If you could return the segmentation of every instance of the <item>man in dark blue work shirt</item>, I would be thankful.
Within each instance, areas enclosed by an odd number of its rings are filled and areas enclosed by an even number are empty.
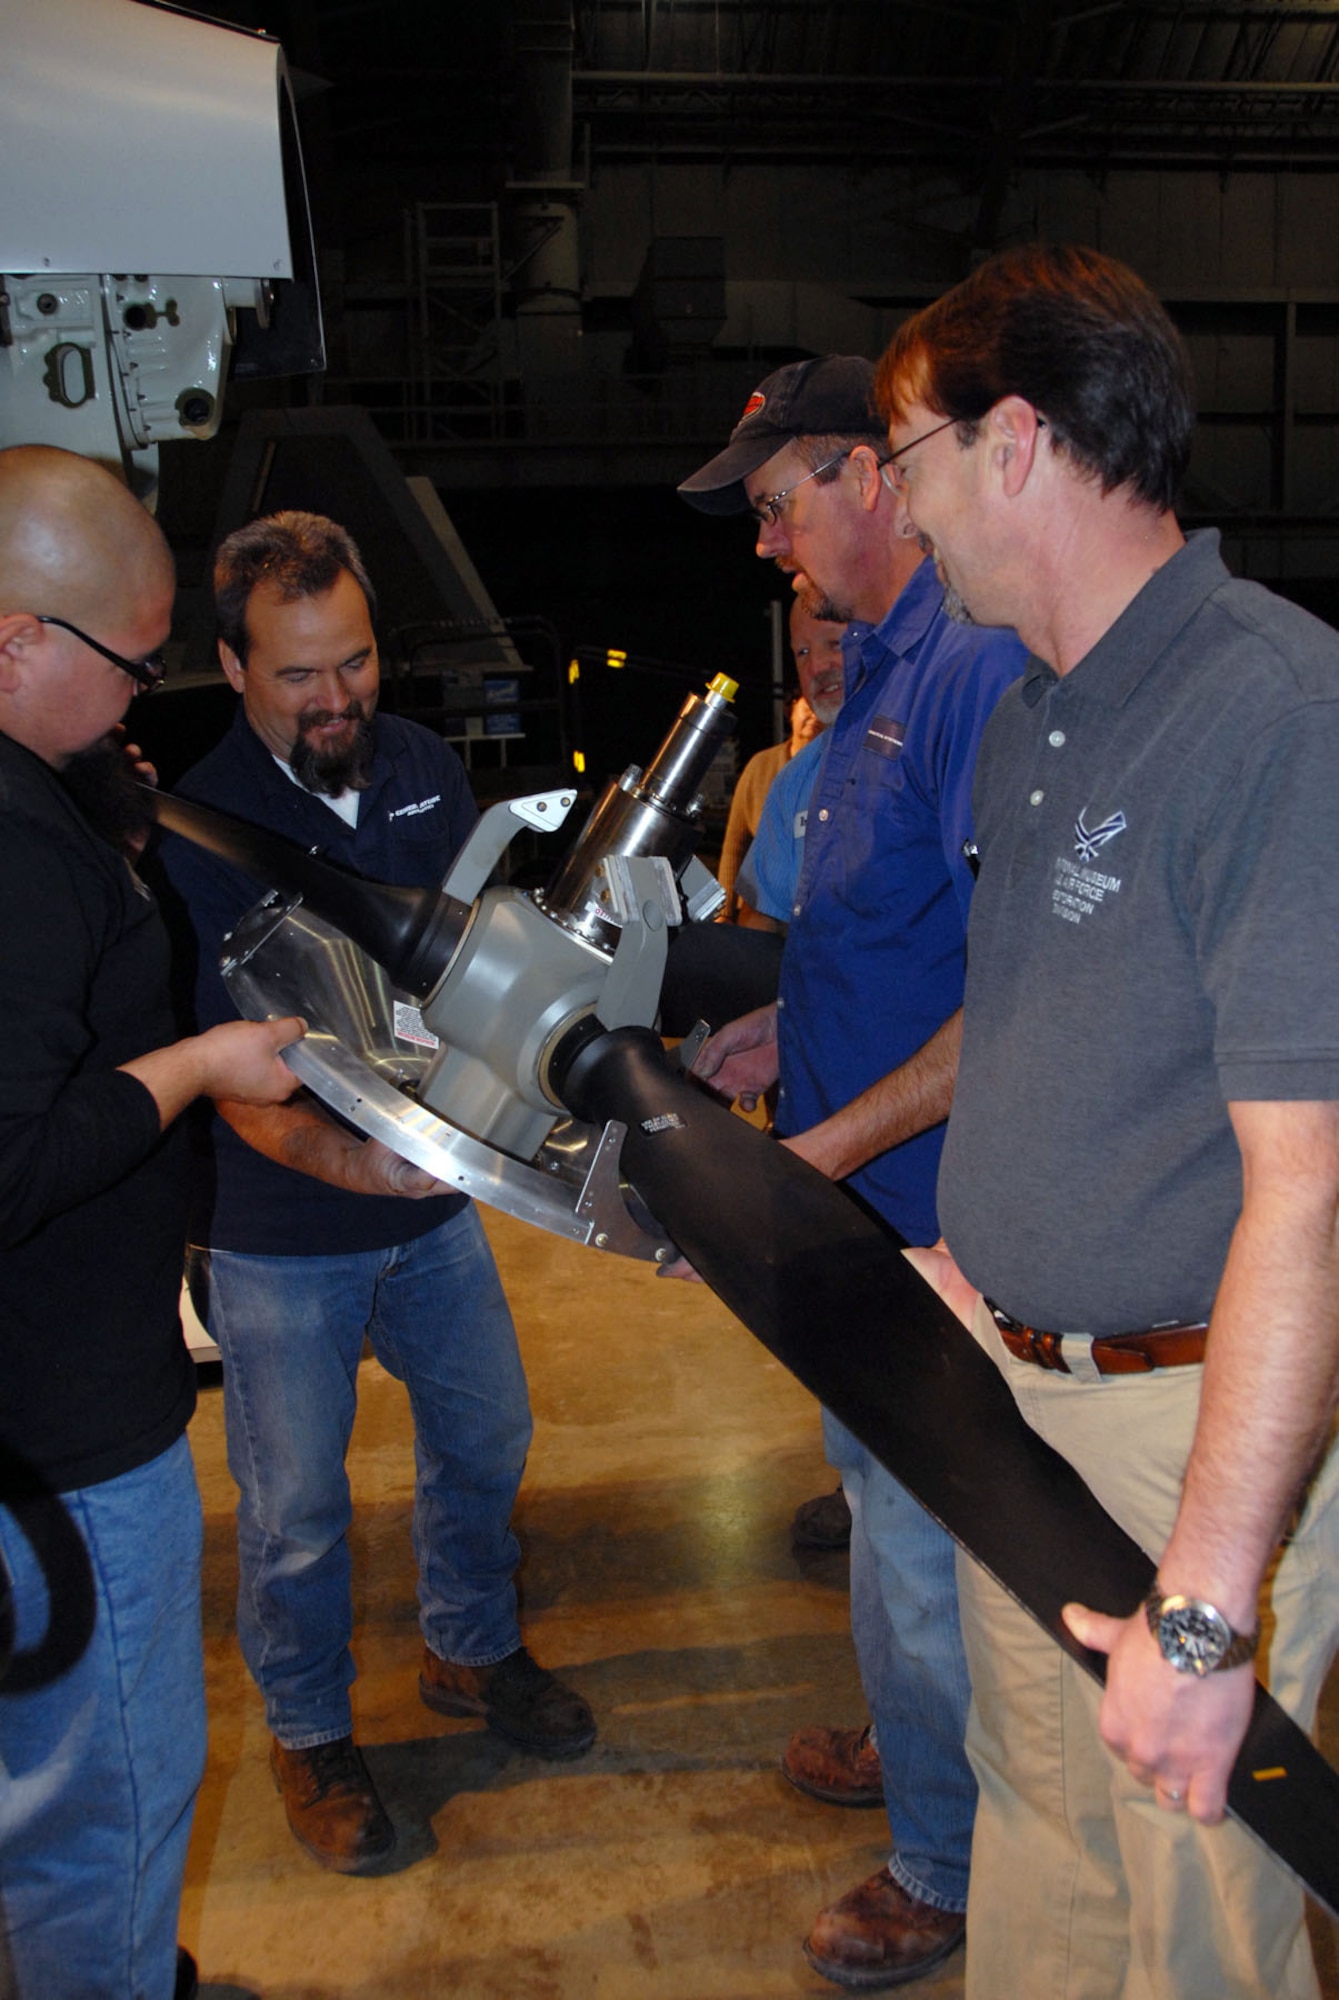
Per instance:
[[[955,622],[886,469],[887,440],[874,406],[872,364],[836,356],[783,367],[759,386],[725,450],[679,489],[705,512],[752,512],[758,524],[756,552],[790,575],[814,614],[850,621],[843,644],[846,700],[826,738],[808,813],[803,864],[785,942],[778,1003],[725,1026],[698,1056],[697,1072],[746,1102],[779,1078],[778,1132],[828,1177],[845,1181],[914,1244],[936,1241],[935,1183],[957,1062],[971,876],[963,849],[971,834],[970,793],[980,732],[1004,689],[1021,674],[1024,652],[1014,635]],[[782,1769],[802,1789],[839,1803],[867,1803],[880,1768],[894,1845],[889,1865],[820,1914],[805,1948],[812,1965],[838,1983],[873,1990],[910,1980],[938,1965],[962,1940],[975,1789],[963,1746],[970,1689],[958,1626],[953,1543],[852,1436],[825,1412],[825,1443],[851,1503],[852,1630],[878,1746],[867,1731],[808,1728],[791,1740]],[[896,1366],[896,1327],[889,1327],[889,1364]]]
[[[478,1716],[507,1740],[550,1758],[579,1755],[595,1738],[588,1704],[534,1663],[520,1641],[514,1575],[519,1552],[509,1524],[531,1434],[527,1389],[509,1309],[477,1214],[464,1196],[341,1124],[304,1096],[275,1117],[223,1101],[214,1122],[216,1187],[208,1230],[208,1322],[223,1355],[228,1457],[240,1493],[238,1634],[273,1733],[271,1761],[294,1836],[319,1863],[343,1873],[365,1872],[389,1855],[395,1834],[352,1738],[348,1450],[363,1340],[408,1388],[415,1422],[417,1472],[413,1526],[424,1650],[420,1689],[426,1705],[446,1714]],[[438,885],[477,818],[462,765],[450,747],[416,724],[375,714],[379,675],[369,582],[351,538],[322,516],[288,512],[249,524],[223,543],[214,569],[223,671],[242,699],[227,738],[187,776],[182,792],[278,832],[363,876],[418,887]],[[256,882],[177,838],[165,858],[199,938],[197,1010],[203,1024],[235,1015],[218,971],[222,939],[259,895]]]

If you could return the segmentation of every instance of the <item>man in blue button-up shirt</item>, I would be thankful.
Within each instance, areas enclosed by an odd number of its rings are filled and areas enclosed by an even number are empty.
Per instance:
[[[780,1078],[778,1132],[825,1174],[845,1181],[913,1243],[936,1240],[936,1174],[957,1063],[971,874],[963,850],[971,835],[970,792],[979,735],[1000,694],[1021,672],[1024,653],[1015,636],[956,623],[883,466],[888,446],[872,402],[873,366],[855,357],[830,357],[784,367],[759,386],[726,450],[679,489],[705,512],[755,514],[758,555],[776,561],[817,615],[846,619],[844,707],[826,737],[808,815],[804,860],[784,949],[778,1003],[726,1026],[703,1050],[697,1070],[746,1101]],[[852,1514],[852,1630],[877,1737],[894,1848],[889,1865],[819,1915],[805,1952],[826,1977],[870,1990],[910,1979],[940,1963],[962,1939],[975,1788],[963,1747],[969,1689],[958,1629],[953,1549],[947,1536],[843,1428],[825,1414],[827,1454],[840,1469]],[[802,1730],[782,1763],[791,1780],[823,1797],[864,1802],[872,1760],[867,1731]],[[895,1365],[896,1328],[889,1327],[889,1365]]]

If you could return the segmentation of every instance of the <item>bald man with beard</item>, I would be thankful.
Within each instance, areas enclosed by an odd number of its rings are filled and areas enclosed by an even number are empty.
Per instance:
[[[161,532],[112,474],[74,455],[38,446],[0,451],[0,953],[0,1557],[12,1583],[15,1659],[0,1679],[0,1992],[17,2000],[163,2000],[195,1991],[195,1968],[175,1939],[193,1800],[203,1770],[205,1727],[199,1602],[200,1506],[184,1429],[194,1407],[194,1372],[178,1323],[187,1180],[178,1115],[200,1093],[277,1104],[297,1087],[278,1052],[304,1032],[301,1021],[233,1022],[185,1040],[173,1040],[166,939],[155,905],[127,857],[135,852],[117,729],[136,687],[156,685],[173,602],[173,564]],[[77,1616],[91,1592],[91,1634]]]

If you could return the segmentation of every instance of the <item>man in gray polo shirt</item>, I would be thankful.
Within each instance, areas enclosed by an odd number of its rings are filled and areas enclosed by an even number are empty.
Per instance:
[[[1110,1656],[1105,1695],[965,1559],[959,1585],[974,1699],[969,1748],[981,1786],[968,1911],[968,2000],[1032,1992],[1112,2000],[1315,1995],[1300,1892],[1262,1848],[1222,1816],[1226,1783],[1252,1704],[1251,1658],[1285,1706],[1307,1727],[1339,1633],[1339,1452],[1331,1448],[1339,1364],[1339,882],[1339,636],[1287,603],[1227,575],[1212,532],[1183,537],[1171,509],[1194,429],[1188,369],[1176,331],[1135,274],[1090,251],[1029,247],[996,259],[900,330],[879,371],[896,478],[951,587],[978,621],[1014,624],[1035,655],[985,731],[974,798],[980,876],[971,912],[964,1047],[939,1187],[946,1291],[980,1288],[972,1329],[1002,1370],[1026,1419],[1063,1453],[1160,1567],[1149,1605],[1125,1620],[1067,1607],[1075,1636]]]

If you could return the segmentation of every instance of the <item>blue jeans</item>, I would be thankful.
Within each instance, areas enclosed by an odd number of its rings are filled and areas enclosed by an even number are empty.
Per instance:
[[[852,1518],[850,1577],[852,1638],[881,1757],[893,1850],[888,1866],[905,1891],[938,1908],[965,1910],[977,1787],[964,1748],[971,1689],[960,1632],[953,1541],[850,1433],[825,1409],[823,1427],[827,1460],[840,1471]]]
[[[430,1233],[385,1250],[315,1257],[260,1257],[215,1250],[209,1256],[208,1323],[222,1354],[228,1463],[239,1490],[239,1639],[247,1665],[263,1696],[270,1730],[289,1749],[309,1748],[351,1734],[352,1612],[348,1532],[353,1508],[345,1463],[355,1412],[357,1375],[365,1335],[382,1365],[407,1387],[415,1430],[414,1540],[422,1637],[441,1658],[472,1665],[493,1664],[520,1645],[514,1576],[520,1552],[509,1523],[531,1436],[528,1392],[510,1312],[478,1215],[471,1205]]]
[[[201,1511],[189,1449],[184,1436],[165,1453],[128,1474],[59,1496],[89,1552],[97,1612],[91,1641],[75,1665],[47,1686],[23,1694],[0,1694],[0,1990],[24,2000],[171,2000],[175,1982],[177,1923],[194,1800],[205,1763],[205,1707],[200,1622]],[[19,1648],[35,1647],[48,1629],[48,1593],[31,1548],[8,1512],[0,1508],[0,1551],[13,1579]]]

